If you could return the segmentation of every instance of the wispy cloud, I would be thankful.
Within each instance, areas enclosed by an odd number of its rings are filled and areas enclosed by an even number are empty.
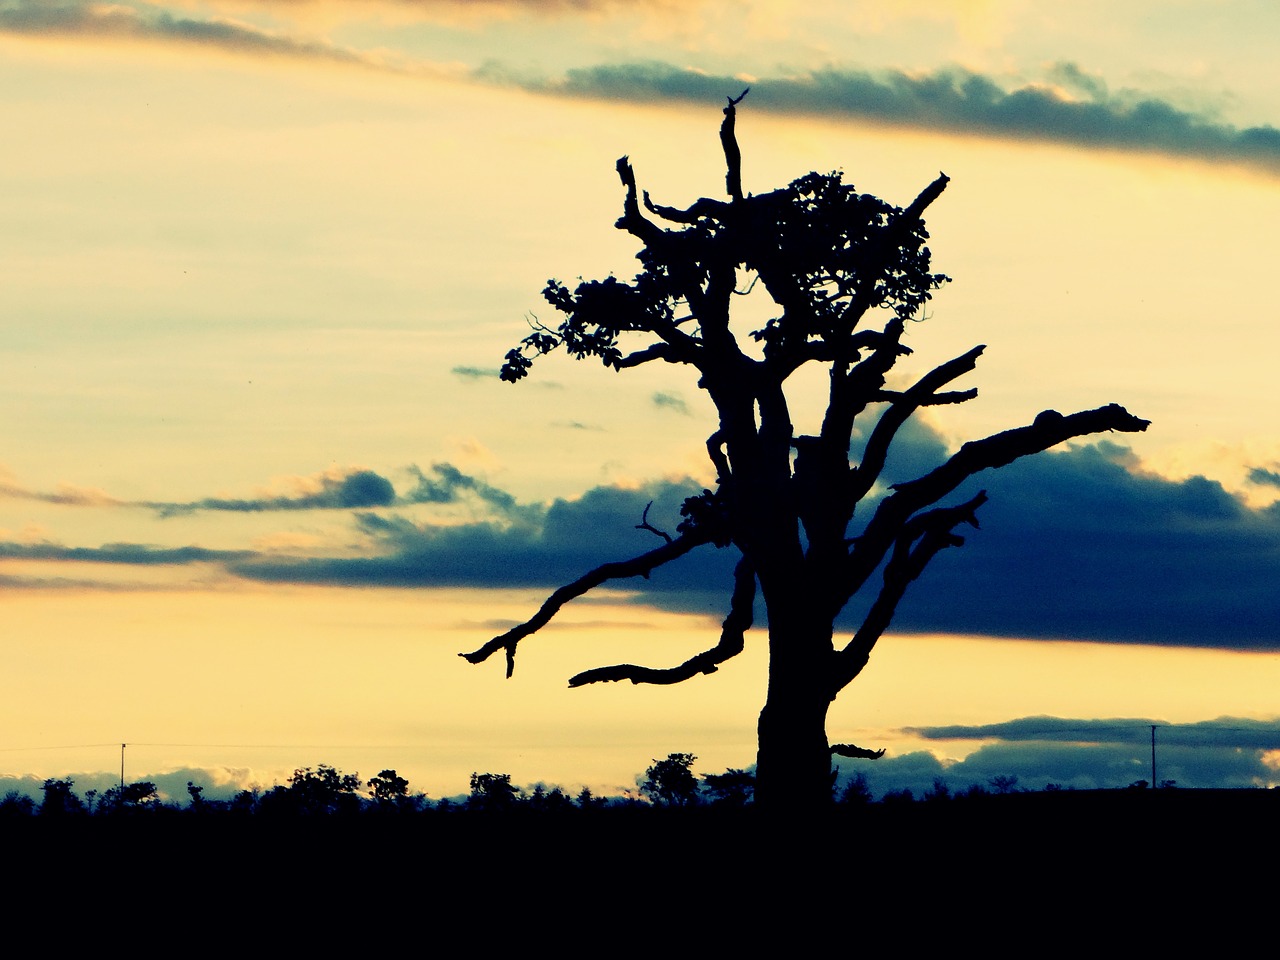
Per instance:
[[[1105,442],[1037,455],[975,478],[954,494],[957,502],[984,488],[990,499],[980,512],[981,529],[967,534],[963,549],[946,551],[931,563],[901,603],[891,628],[898,632],[946,633],[1250,650],[1280,650],[1280,506],[1255,509],[1205,477],[1174,481],[1147,473],[1127,448]],[[653,546],[653,534],[636,528],[651,500],[650,522],[673,531],[684,499],[700,489],[693,481],[657,481],[640,488],[596,487],[577,499],[522,504],[512,494],[444,462],[424,469],[409,468],[411,482],[397,491],[386,477],[364,470],[310,477],[306,489],[251,499],[210,498],[185,504],[131,503],[169,511],[347,509],[360,537],[333,556],[312,549],[230,552],[111,543],[94,549],[62,547],[43,541],[0,542],[0,559],[152,564],[213,563],[250,580],[346,585],[445,586],[554,588],[605,562],[633,557]],[[723,615],[735,552],[704,547],[644,579],[624,583],[636,602],[675,611]],[[928,470],[946,456],[947,448],[927,424],[915,423],[900,432],[886,470],[887,480],[904,479]],[[837,625],[854,629],[864,605],[856,598]],[[423,508],[445,507],[449,516],[425,519]]]
[[[10,0],[0,3],[0,32],[33,37],[107,39],[189,45],[254,56],[284,57],[346,65],[400,73],[439,73],[435,64],[394,61],[381,54],[347,48],[322,40],[314,40],[266,30],[250,24],[227,18],[199,19],[174,15],[161,9],[71,0],[55,4],[41,0]]]
[[[219,511],[249,513],[276,511],[324,509],[362,509],[392,505],[396,499],[395,489],[389,480],[372,470],[347,468],[331,471],[310,477],[295,477],[288,480],[289,492],[266,494],[248,498],[209,497],[193,501],[126,500],[111,496],[101,491],[65,486],[52,493],[30,489],[9,480],[0,483],[0,497],[31,500],[67,506],[88,507],[127,507],[151,509],[166,517],[203,511]]]
[[[498,380],[498,369],[496,366],[491,368],[484,368],[472,366],[456,366],[451,369],[451,373],[461,378],[471,380]]]
[[[690,411],[684,399],[678,393],[658,391],[654,393],[651,398],[653,405],[660,409],[670,410],[682,415],[689,416]]]
[[[1145,152],[1210,162],[1238,162],[1280,176],[1280,129],[1269,125],[1238,127],[1154,92],[1112,88],[1104,79],[1069,61],[1052,65],[1030,79],[1011,80],[952,66],[929,71],[867,70],[845,65],[752,78],[749,109],[839,121],[847,119],[973,136],[1058,143],[1082,148]],[[47,3],[30,0],[0,0],[0,32],[26,36],[97,38],[191,45],[260,57],[283,57],[352,66],[405,75],[467,77],[478,83],[515,87],[546,95],[616,102],[721,104],[744,87],[742,78],[656,61],[599,64],[555,74],[530,72],[498,60],[470,68],[446,65],[387,50],[365,50],[269,29],[235,19],[179,16],[157,8],[83,2]],[[572,14],[627,6],[607,0],[498,0],[453,4],[447,0],[402,0],[401,6],[423,10],[480,9]],[[459,367],[453,372],[467,377],[474,368]]]
[[[170,547],[132,543],[113,543],[95,547],[70,547],[48,541],[37,543],[0,542],[0,559],[41,560],[145,566],[185,565],[199,563],[222,563],[243,561],[254,555],[252,551],[214,550],[196,546]]]
[[[1157,96],[1129,90],[1112,92],[1104,81],[1069,63],[1060,63],[1036,81],[1010,85],[993,78],[954,66],[929,72],[879,71],[833,68],[780,77],[762,77],[751,81],[750,109],[836,120],[847,118],[904,127],[997,138],[1051,142],[1091,149],[1140,151],[1212,162],[1237,162],[1280,175],[1280,130],[1270,126],[1239,128],[1179,107]],[[718,103],[743,89],[742,79],[676,67],[660,61],[575,68],[561,76],[537,78],[511,72],[495,63],[476,71],[477,78],[553,95],[651,104],[655,102]]]
[[[1152,726],[1157,727],[1159,743],[1163,745],[1212,746],[1262,750],[1280,750],[1280,721],[1227,717],[1192,723],[1171,724],[1159,719],[1142,718],[1080,719],[1034,716],[991,724],[912,727],[903,731],[926,739],[945,740],[992,740],[1030,742],[1061,742],[1087,744],[1149,744]]]

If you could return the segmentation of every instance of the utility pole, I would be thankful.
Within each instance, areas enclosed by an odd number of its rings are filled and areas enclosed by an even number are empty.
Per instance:
[[[120,779],[120,786],[123,793],[124,782],[125,784],[124,775],[124,753],[126,744],[122,742],[121,745],[121,756]]]
[[[1156,724],[1151,725],[1151,762],[1152,776],[1151,783],[1152,789],[1156,788],[1158,783],[1156,776]]]

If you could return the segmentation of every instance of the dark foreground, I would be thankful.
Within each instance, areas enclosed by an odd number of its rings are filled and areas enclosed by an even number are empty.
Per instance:
[[[988,938],[1009,923],[1034,927],[1050,942],[1065,936],[1131,940],[1214,925],[1220,947],[1260,907],[1270,916],[1280,843],[1280,790],[1017,793],[970,803],[875,805],[798,819],[770,819],[751,809],[624,809],[548,814],[453,813],[410,817],[287,819],[212,817],[26,818],[0,823],[4,855],[4,899],[11,919],[61,915],[69,925],[107,923],[120,932],[250,930],[256,948],[314,937],[373,941],[382,933],[437,947],[458,933],[516,948],[536,934],[568,948],[588,933],[627,932],[632,948],[653,937],[692,937],[689,948],[748,943],[758,935],[785,936],[799,946],[894,923],[901,944],[918,937],[921,923],[952,944],[964,929]]]

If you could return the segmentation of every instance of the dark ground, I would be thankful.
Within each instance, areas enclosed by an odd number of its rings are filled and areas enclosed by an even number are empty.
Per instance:
[[[769,820],[753,810],[624,810],[302,819],[173,814],[91,818],[16,818],[0,823],[5,865],[3,903],[12,922],[35,922],[48,939],[79,929],[206,937],[230,924],[256,944],[344,941],[371,949],[379,935],[443,947],[445,940],[518,948],[551,938],[564,950],[609,936],[619,952],[667,952],[666,939],[697,952],[781,937],[805,954],[832,951],[867,935],[902,947],[927,935],[958,950],[971,937],[996,938],[1013,928],[1036,933],[1036,943],[1136,945],[1156,936],[1212,936],[1219,950],[1256,919],[1271,929],[1280,841],[1280,791],[1164,790],[1037,793],[847,810],[796,820]]]

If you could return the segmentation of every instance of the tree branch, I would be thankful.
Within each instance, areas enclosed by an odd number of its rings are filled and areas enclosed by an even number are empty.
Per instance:
[[[660,529],[655,527],[649,523],[647,517],[649,511],[653,505],[652,499],[646,506],[642,514],[642,524],[636,525],[635,529],[648,531],[658,536],[668,544],[672,542],[673,538],[668,534]]]
[[[742,652],[745,645],[745,633],[753,624],[753,607],[756,589],[754,568],[744,556],[735,567],[735,581],[729,613],[723,622],[721,636],[716,646],[693,657],[676,667],[662,669],[626,664],[590,669],[576,675],[568,681],[571,688],[601,682],[614,682],[629,680],[633,685],[642,683],[664,685],[679,683],[696,675],[715,673],[720,664]]]
[[[647,190],[643,194],[643,204],[646,210],[671,222],[690,225],[703,218],[722,219],[729,208],[727,203],[709,198],[701,198],[685,209],[681,209],[653,203]]]
[[[1030,425],[1005,431],[980,440],[965,443],[947,462],[919,479],[893,485],[895,499],[900,496],[918,506],[933,503],[953,490],[965,479],[982,470],[1006,465],[1021,457],[1040,452],[1079,436],[1107,431],[1144,432],[1151,422],[1130,414],[1124,407],[1114,404],[1065,416],[1053,410],[1042,411]]]
[[[751,88],[747,87],[737,98],[728,98],[728,104],[724,109],[724,119],[720,131],[720,137],[726,161],[726,189],[729,196],[735,201],[743,200],[741,181],[741,154],[735,135],[736,106],[747,94]]]
[[[862,748],[852,744],[831,744],[830,753],[834,756],[875,760],[884,756],[886,752],[885,748],[876,749]]]
[[[941,172],[938,177],[921,191],[915,200],[888,224],[880,235],[877,249],[868,252],[865,268],[869,275],[878,276],[884,269],[893,253],[903,244],[906,234],[921,221],[924,210],[942,194],[950,179]],[[852,298],[842,317],[842,327],[851,331],[871,304],[875,295],[876,282],[864,284],[859,293]]]
[[[914,517],[904,525],[895,543],[893,553],[885,567],[882,588],[862,624],[847,645],[836,654],[837,667],[833,675],[832,696],[856,677],[867,663],[872,650],[891,622],[893,616],[910,583],[918,578],[932,558],[944,548],[963,545],[963,539],[954,533],[954,528],[964,522],[978,528],[976,510],[988,500],[984,490],[966,503],[952,507],[936,509]]]
[[[673,355],[671,343],[664,342],[655,344],[622,357],[613,363],[614,369],[622,369],[636,367],[650,361],[660,359],[670,363],[690,362]]]
[[[482,663],[499,650],[505,650],[507,664],[506,675],[509,679],[513,673],[516,647],[520,641],[545,626],[565,604],[607,581],[640,575],[647,578],[653,569],[686,554],[695,548],[710,541],[707,536],[698,534],[685,534],[655,549],[630,560],[606,563],[552,593],[532,619],[491,640],[475,651],[458,654],[472,664]]]
[[[881,500],[864,532],[855,542],[846,568],[845,599],[851,598],[874,571],[912,513],[938,501],[970,477],[986,469],[1003,466],[1025,456],[1041,452],[1067,440],[1094,433],[1112,431],[1143,432],[1150,422],[1134,416],[1117,403],[1065,416],[1050,409],[1039,414],[1031,425],[1013,429],[964,444],[948,461],[924,476],[912,481],[893,485],[893,493]]]
[[[867,441],[861,462],[851,476],[852,480],[847,496],[850,506],[861,500],[870,490],[884,468],[889,448],[898,430],[917,409],[935,397],[937,390],[964,374],[973,370],[985,347],[978,346],[964,354],[940,365],[924,376],[900,396],[881,416]]]

